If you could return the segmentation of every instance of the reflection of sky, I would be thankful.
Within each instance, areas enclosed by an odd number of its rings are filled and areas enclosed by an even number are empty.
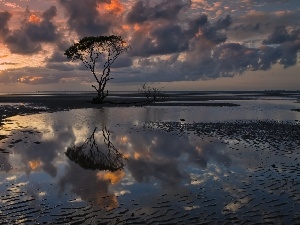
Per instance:
[[[296,143],[283,143],[281,147],[283,151],[290,147],[290,153],[282,152],[265,143],[250,142],[222,137],[196,136],[191,130],[189,133],[176,130],[169,132],[154,128],[145,128],[143,122],[148,121],[177,121],[181,118],[193,121],[211,121],[260,118],[292,120],[300,117],[295,113],[286,113],[292,103],[284,102],[269,105],[263,101],[258,103],[248,102],[241,102],[242,113],[236,108],[215,108],[211,107],[170,109],[158,108],[122,108],[84,109],[12,118],[13,122],[3,126],[0,134],[11,135],[1,141],[0,148],[8,150],[10,154],[0,154],[1,172],[0,193],[6,192],[16,200],[2,199],[0,205],[10,204],[12,207],[22,200],[31,207],[39,206],[46,214],[41,219],[52,219],[46,212],[51,212],[59,216],[64,214],[60,209],[73,211],[77,207],[92,214],[94,210],[107,209],[121,214],[125,208],[130,210],[123,215],[135,214],[171,218],[178,210],[178,216],[183,216],[186,210],[190,216],[197,216],[197,213],[210,207],[215,214],[207,214],[207,218],[228,218],[231,212],[247,210],[256,205],[257,210],[270,205],[269,201],[273,199],[276,207],[282,213],[288,213],[287,208],[293,206],[294,211],[300,210],[299,201],[299,179],[296,173],[287,173],[297,169],[296,154],[291,146]],[[115,172],[85,170],[65,157],[64,153],[70,145],[82,143],[97,126],[100,130],[105,125],[112,133],[110,138],[116,148],[128,158],[125,169]],[[94,135],[99,142],[103,141],[100,131]],[[155,211],[171,209],[164,215]],[[257,108],[261,108],[261,114],[253,114]],[[18,197],[19,193],[24,193]]]

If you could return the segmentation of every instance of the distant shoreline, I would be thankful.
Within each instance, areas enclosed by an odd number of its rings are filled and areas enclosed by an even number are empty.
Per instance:
[[[39,113],[44,112],[51,112],[75,109],[86,108],[119,107],[141,107],[145,106],[166,107],[238,107],[239,105],[231,102],[231,101],[242,100],[254,100],[262,98],[272,99],[281,98],[290,98],[295,99],[296,102],[300,102],[300,91],[233,91],[220,92],[218,91],[213,92],[211,91],[206,92],[202,91],[196,92],[180,91],[178,92],[163,92],[165,96],[163,99],[156,102],[148,102],[146,98],[137,92],[111,92],[103,104],[92,104],[91,101],[94,96],[95,98],[95,92],[88,92],[84,93],[80,92],[66,93],[57,92],[47,93],[46,92],[26,93],[4,94],[0,95],[0,124],[3,119],[13,116]],[[290,109],[294,111],[300,111],[299,109]]]

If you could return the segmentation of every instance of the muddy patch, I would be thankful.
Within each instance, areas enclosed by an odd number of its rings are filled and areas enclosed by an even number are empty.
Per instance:
[[[186,123],[184,119],[179,122],[151,122],[132,124],[112,124],[106,129],[111,130],[110,143],[127,158],[126,165],[116,171],[88,169],[78,163],[67,158],[65,153],[70,145],[78,146],[92,134],[100,150],[105,147],[103,134],[95,131],[94,126],[81,126],[81,121],[74,127],[60,121],[51,120],[46,116],[40,115],[43,126],[34,127],[34,119],[30,118],[31,124],[12,121],[1,131],[5,137],[0,150],[1,175],[0,196],[0,221],[4,224],[122,224],[168,224],[255,223],[296,224],[300,219],[300,140],[300,125],[298,121],[286,122],[267,120],[202,123]],[[80,116],[74,115],[77,120]]]

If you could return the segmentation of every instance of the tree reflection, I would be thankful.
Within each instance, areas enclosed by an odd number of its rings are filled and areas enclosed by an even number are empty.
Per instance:
[[[76,163],[85,169],[94,170],[108,170],[113,172],[122,169],[124,166],[124,156],[118,151],[110,140],[111,133],[105,126],[102,130],[102,134],[104,139],[104,143],[107,149],[100,149],[95,139],[95,133],[97,129],[96,127],[91,135],[91,136],[87,138],[83,144],[78,146],[74,145],[68,148],[65,153],[68,158]]]

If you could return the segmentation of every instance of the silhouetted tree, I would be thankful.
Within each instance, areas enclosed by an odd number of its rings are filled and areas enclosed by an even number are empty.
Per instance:
[[[146,97],[148,103],[152,102],[156,102],[156,101],[165,99],[166,96],[165,95],[162,91],[162,88],[158,88],[153,86],[151,86],[147,83],[145,83],[139,87],[138,92],[144,96]]]
[[[97,92],[98,96],[92,100],[96,103],[101,103],[108,94],[107,90],[105,94],[105,87],[108,81],[112,79],[110,75],[111,66],[115,61],[118,57],[121,54],[128,50],[131,47],[119,36],[94,36],[86,37],[82,38],[79,42],[74,44],[66,50],[64,54],[73,61],[80,59],[84,64],[92,73],[98,84],[98,87],[91,85]],[[96,73],[96,66],[98,62],[102,61],[103,58],[105,61],[103,68],[102,73]]]

